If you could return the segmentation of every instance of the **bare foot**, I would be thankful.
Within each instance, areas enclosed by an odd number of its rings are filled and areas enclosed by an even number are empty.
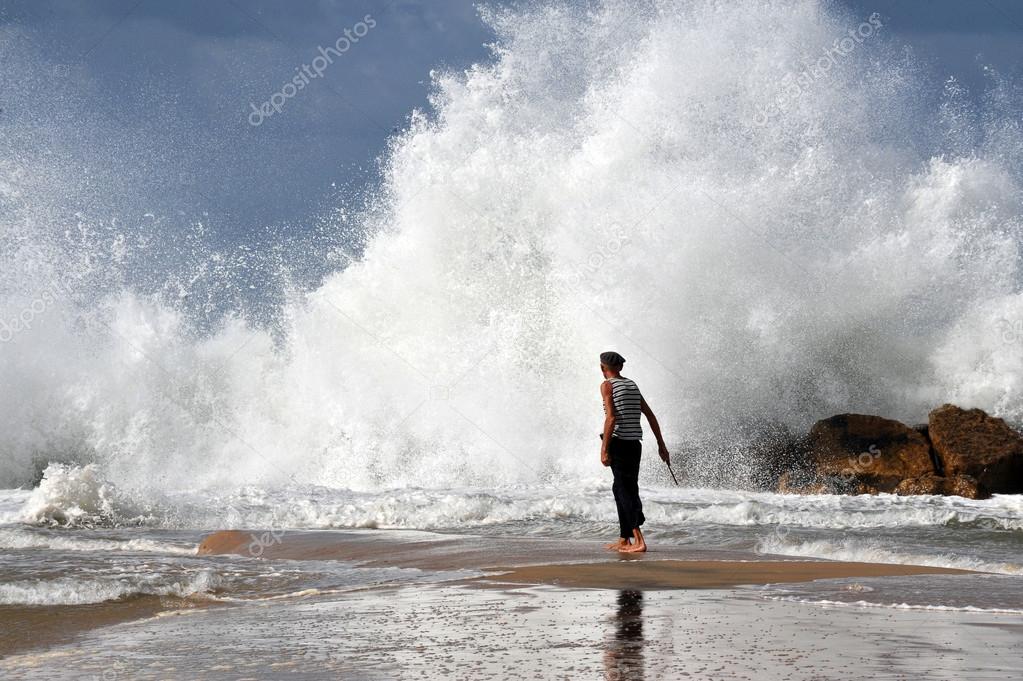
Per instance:
[[[621,550],[622,547],[626,547],[630,546],[629,540],[621,537],[618,541],[610,543],[605,545],[605,548],[609,550]]]
[[[631,544],[627,544],[618,548],[618,551],[624,553],[636,553],[645,552],[647,549],[642,531],[638,528],[633,530],[635,542]]]
[[[647,549],[645,542],[641,541],[635,544],[628,544],[624,546],[619,548],[618,551],[622,553],[636,553],[645,552]]]

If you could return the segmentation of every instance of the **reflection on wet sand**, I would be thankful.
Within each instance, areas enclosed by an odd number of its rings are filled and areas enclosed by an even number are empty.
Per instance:
[[[605,680],[610,681],[640,681],[644,678],[643,667],[643,649],[644,645],[642,612],[643,592],[633,590],[623,590],[618,592],[617,607],[614,617],[615,628],[606,641],[603,658],[605,671]]]

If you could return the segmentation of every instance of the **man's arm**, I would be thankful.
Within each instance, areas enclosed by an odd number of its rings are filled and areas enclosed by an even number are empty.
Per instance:
[[[663,439],[659,424],[656,417],[645,400],[641,397],[641,411],[646,417],[655,436],[658,446],[659,455],[662,460],[670,465],[670,456]]]
[[[601,384],[600,390],[605,411],[605,419],[600,454],[601,463],[605,466],[610,466],[610,459],[608,453],[608,448],[614,428],[615,420],[615,415],[612,397],[612,388],[610,382],[606,381]]]

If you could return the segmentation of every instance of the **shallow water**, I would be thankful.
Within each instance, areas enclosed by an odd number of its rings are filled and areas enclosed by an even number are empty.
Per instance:
[[[0,605],[68,605],[106,602],[147,595],[203,600],[277,597],[309,590],[328,591],[358,586],[454,578],[450,575],[321,561],[265,561],[259,557],[291,530],[334,528],[379,529],[402,539],[401,530],[423,530],[443,534],[600,540],[615,535],[615,510],[607,484],[598,482],[572,489],[514,486],[496,489],[399,489],[370,493],[318,487],[298,487],[270,490],[245,488],[230,494],[175,493],[148,500],[143,514],[135,501],[111,496],[111,509],[83,510],[66,497],[47,499],[39,491],[8,490],[0,493]],[[957,580],[954,590],[935,577],[884,581],[885,587],[838,593],[787,588],[774,596],[806,600],[839,601],[855,606],[902,606],[1023,611],[1023,520],[1020,496],[1002,495],[980,501],[951,497],[793,495],[706,489],[656,488],[642,490],[650,543],[685,547],[729,549],[751,557],[768,554],[878,563],[904,563],[976,570],[992,574]],[[253,533],[247,556],[196,556],[195,549],[205,532],[230,528],[249,528]],[[54,517],[75,518],[73,526],[55,524]]]
[[[972,613],[902,611],[893,616],[879,612],[766,601],[751,589],[657,592],[558,589],[549,587],[479,588],[438,585],[352,592],[341,598],[276,601],[241,607],[179,612],[95,632],[77,645],[0,659],[0,668],[8,678],[195,679],[321,679],[504,678],[705,679],[1015,679],[1023,670],[1015,650],[1023,623],[1019,617]]]

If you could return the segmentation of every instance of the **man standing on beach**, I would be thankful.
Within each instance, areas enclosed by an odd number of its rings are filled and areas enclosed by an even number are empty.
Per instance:
[[[613,490],[620,526],[620,537],[618,541],[607,545],[607,548],[624,552],[645,552],[647,547],[640,527],[645,522],[638,487],[642,432],[640,414],[645,415],[656,438],[661,459],[670,466],[670,458],[656,418],[642,396],[635,382],[620,375],[626,359],[616,352],[609,351],[600,354],[600,366],[605,379],[600,388],[605,414],[600,459],[603,466],[610,466],[614,477]]]

